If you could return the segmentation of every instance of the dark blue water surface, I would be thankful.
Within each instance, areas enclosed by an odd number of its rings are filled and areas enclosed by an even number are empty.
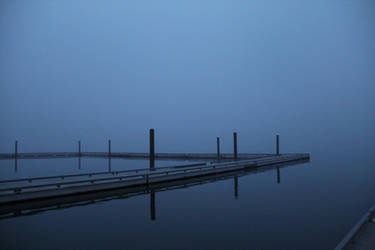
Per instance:
[[[0,249],[333,249],[375,201],[375,114],[375,0],[329,1],[325,0],[179,1],[81,1],[77,0],[49,1],[38,0],[28,1],[0,0],[0,153],[13,153],[15,140],[19,141],[19,152],[77,152],[77,141],[81,139],[83,152],[106,152],[108,139],[112,140],[112,152],[148,152],[148,129],[155,128],[156,153],[216,153],[216,137],[221,137],[221,152],[232,152],[232,132],[237,131],[239,153],[275,153],[274,135],[280,134],[281,153],[310,153],[311,162],[280,168],[280,184],[277,180],[277,168],[238,177],[238,197],[235,196],[235,177],[177,189],[142,193],[126,198],[96,202],[95,198],[79,206],[66,205],[26,216],[0,217]],[[18,160],[16,170],[14,160],[0,160],[0,180],[17,178],[146,168],[150,165],[146,160],[112,159],[110,169],[106,158],[65,159]],[[187,163],[174,161],[157,161],[156,167]]]
[[[332,154],[317,153],[311,152],[311,162],[280,168],[280,183],[277,182],[277,170],[273,169],[263,172],[238,177],[238,197],[235,196],[234,178],[225,179],[184,188],[165,191],[155,193],[155,220],[151,219],[151,194],[143,194],[127,198],[98,202],[87,205],[60,209],[54,209],[28,216],[15,217],[0,220],[3,249],[121,249],[125,248],[140,249],[254,249],[326,249],[333,248],[375,200],[375,184],[373,180],[375,170],[370,152],[363,151],[356,154],[345,154],[335,155],[333,149]],[[61,159],[18,160],[18,171],[14,173],[14,160],[1,160],[1,177],[12,178],[30,176],[41,171],[47,175],[109,170],[107,159],[82,158],[81,169],[78,169],[77,158]],[[111,165],[113,170],[148,167],[148,162],[144,160],[129,160],[113,159]],[[156,163],[157,167],[184,163],[185,162],[164,161]]]

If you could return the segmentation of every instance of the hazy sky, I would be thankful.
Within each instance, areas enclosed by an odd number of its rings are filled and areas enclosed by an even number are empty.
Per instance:
[[[157,129],[157,151],[215,151],[215,136],[223,136],[223,150],[231,150],[231,133],[235,130],[239,132],[240,151],[273,151],[274,134],[280,133],[284,141],[292,141],[285,150],[294,151],[310,151],[311,144],[333,145],[348,143],[347,150],[351,147],[372,147],[375,139],[375,1],[368,0],[267,1],[263,0],[243,1],[163,1],[50,1],[26,1],[0,0],[0,152],[12,152],[14,139],[20,140],[20,151],[68,151],[76,148],[76,140],[83,139],[87,150],[105,150],[108,137],[113,140],[114,151],[147,151],[147,129],[151,127]]]

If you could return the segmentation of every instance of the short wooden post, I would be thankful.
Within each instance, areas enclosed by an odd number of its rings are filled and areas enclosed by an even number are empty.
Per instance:
[[[221,138],[217,137],[217,159],[219,162],[221,157],[220,154],[220,139]]]
[[[279,135],[276,135],[276,154],[279,155]]]
[[[79,139],[78,144],[78,156],[81,157],[81,142]]]
[[[111,156],[111,140],[108,140],[108,156]]]
[[[15,144],[15,154],[14,155],[16,159],[18,156],[18,142],[16,139]]]
[[[155,166],[155,147],[154,143],[155,143],[154,133],[154,129],[150,129],[149,134],[149,150],[150,166],[150,170],[154,170]]]
[[[237,159],[238,158],[237,145],[237,134],[235,131],[233,134],[233,138],[234,154],[234,159]]]

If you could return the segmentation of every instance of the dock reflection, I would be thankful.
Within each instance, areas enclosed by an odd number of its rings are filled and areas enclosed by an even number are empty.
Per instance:
[[[252,174],[256,174],[268,171],[277,171],[277,183],[280,184],[280,168],[288,167],[294,165],[309,162],[308,160],[304,160],[292,163],[261,167],[253,169],[240,170],[207,176],[202,176],[188,179],[176,180],[168,182],[155,183],[147,186],[135,186],[126,188],[110,190],[99,192],[89,193],[78,195],[54,198],[36,201],[32,201],[16,204],[4,205],[0,205],[0,220],[14,217],[31,215],[51,210],[66,209],[71,207],[88,205],[99,202],[104,202],[116,199],[122,199],[136,196],[149,194],[150,198],[150,219],[155,222],[156,218],[156,193],[160,192],[186,188],[224,180],[233,179],[234,183],[234,198],[239,200],[239,177],[246,176]],[[109,160],[108,164],[109,170],[111,166]],[[15,161],[15,170],[17,166],[17,161]]]

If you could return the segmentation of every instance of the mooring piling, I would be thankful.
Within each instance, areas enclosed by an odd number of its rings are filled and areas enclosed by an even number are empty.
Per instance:
[[[279,135],[276,135],[276,154],[279,155],[280,154],[279,151]]]
[[[150,166],[150,170],[154,170],[155,168],[155,148],[154,144],[155,142],[154,133],[154,129],[150,129],[149,134],[149,146],[150,154],[149,152]]]
[[[233,132],[233,139],[234,155],[234,159],[237,159],[238,158],[237,145],[237,133],[235,132]]]
[[[18,171],[18,160],[16,157],[14,160],[14,172],[17,173]]]
[[[220,139],[221,138],[217,137],[217,160],[220,161]]]
[[[111,156],[111,141],[109,138],[108,143],[108,156]]]
[[[16,140],[15,143],[15,154],[14,155],[16,159],[18,155],[18,140]]]
[[[81,157],[81,142],[79,139],[78,144],[78,156]]]

